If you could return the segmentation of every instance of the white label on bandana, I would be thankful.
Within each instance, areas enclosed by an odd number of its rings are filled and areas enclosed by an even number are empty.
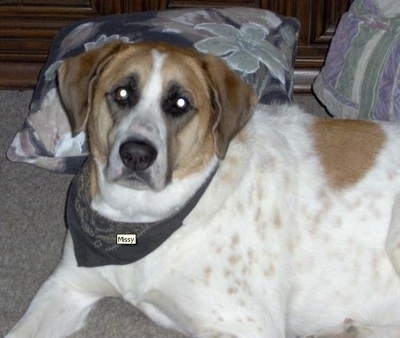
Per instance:
[[[117,234],[116,243],[119,244],[123,245],[128,244],[133,245],[131,244],[136,244],[136,234]]]

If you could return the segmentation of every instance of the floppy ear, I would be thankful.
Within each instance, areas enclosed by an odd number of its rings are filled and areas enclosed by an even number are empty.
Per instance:
[[[75,57],[68,58],[63,62],[58,71],[58,79],[59,93],[70,122],[72,133],[75,135],[84,130],[89,114],[93,91],[97,78],[101,71],[115,52],[127,45],[119,41],[106,44],[99,48],[85,52]]]
[[[203,61],[203,66],[207,74],[211,93],[212,105],[215,115],[215,120],[212,131],[213,133],[215,152],[219,159],[224,159],[230,142],[245,125],[251,117],[257,102],[257,97],[252,87],[244,82],[221,59],[217,57],[209,55],[205,55]]]

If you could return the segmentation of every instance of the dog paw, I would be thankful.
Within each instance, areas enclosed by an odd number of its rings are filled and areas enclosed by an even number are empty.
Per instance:
[[[343,323],[342,326],[336,328],[321,330],[314,334],[303,337],[304,338],[357,338],[358,336],[358,330],[353,320],[346,318]]]

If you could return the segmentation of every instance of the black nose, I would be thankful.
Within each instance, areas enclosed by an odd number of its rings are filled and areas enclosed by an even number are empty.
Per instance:
[[[126,167],[135,171],[141,171],[145,170],[151,166],[154,162],[157,156],[157,150],[151,145],[143,141],[135,140],[131,140],[121,144],[119,151],[120,156],[123,163]]]

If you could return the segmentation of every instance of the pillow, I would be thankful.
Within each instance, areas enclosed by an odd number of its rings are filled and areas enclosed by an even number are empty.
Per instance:
[[[334,117],[345,118],[373,119],[389,121],[400,121],[400,8],[398,0],[355,0],[348,11],[342,17],[332,41],[324,66],[313,85],[313,89],[316,95]]]
[[[266,103],[273,101],[291,102],[293,82],[293,67],[299,28],[297,19],[278,16],[269,11],[251,8],[226,8],[224,9],[189,9],[114,15],[82,21],[66,27],[60,31],[54,40],[46,63],[42,69],[32,98],[29,114],[22,128],[15,136],[8,150],[7,156],[10,160],[28,163],[57,172],[66,173],[76,173],[88,154],[85,132],[72,137],[68,120],[60,100],[57,87],[57,70],[64,59],[101,46],[110,41],[118,39],[125,41],[163,41],[182,46],[191,46],[202,52],[214,54],[222,57],[241,77],[245,81],[253,86],[257,92],[261,102]]]

